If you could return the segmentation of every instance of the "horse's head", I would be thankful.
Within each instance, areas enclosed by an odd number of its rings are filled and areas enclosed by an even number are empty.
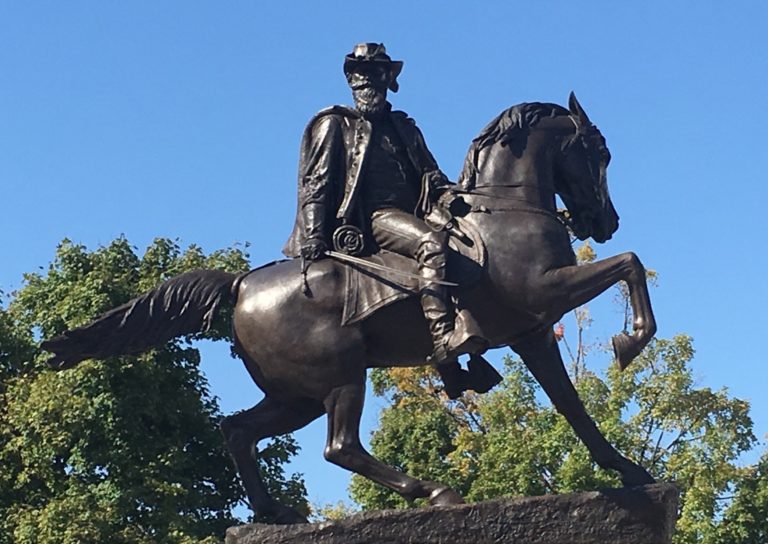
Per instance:
[[[610,239],[618,227],[619,218],[612,204],[608,190],[606,170],[610,160],[610,154],[606,145],[605,139],[595,125],[594,126],[572,92],[569,99],[570,118],[575,128],[575,134],[564,139],[561,148],[562,152],[556,170],[555,188],[567,208],[571,218],[571,227],[575,235],[582,240],[592,237],[596,242],[604,242]]]

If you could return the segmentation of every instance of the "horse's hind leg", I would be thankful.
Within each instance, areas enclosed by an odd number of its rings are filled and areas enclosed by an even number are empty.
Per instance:
[[[292,432],[303,427],[324,413],[323,406],[318,402],[309,400],[305,401],[296,401],[289,405],[266,396],[259,404],[252,408],[224,418],[221,423],[221,429],[231,455],[242,481],[252,509],[255,514],[269,516],[275,523],[284,524],[307,522],[306,518],[293,509],[278,503],[268,494],[260,473],[257,458],[257,444],[262,439]]]
[[[643,468],[624,457],[607,441],[585,409],[565,369],[553,332],[548,330],[532,335],[511,347],[522,357],[527,367],[546,393],[557,410],[564,416],[578,436],[586,446],[595,462],[602,468],[617,470],[621,475],[622,482],[626,486],[642,485],[655,482],[653,477]]]
[[[613,344],[616,357],[623,370],[644,348],[656,332],[656,324],[649,297],[644,267],[635,253],[629,252],[592,263],[576,266],[570,266],[552,270],[545,273],[540,292],[547,295],[562,314],[588,302],[618,282],[624,280],[628,286],[633,315],[633,335],[623,334],[614,337]]]
[[[359,426],[365,394],[365,382],[363,377],[355,382],[333,389],[324,402],[328,416],[328,441],[324,452],[327,460],[342,467],[357,473],[396,492],[409,501],[419,498],[428,497],[431,504],[459,504],[464,502],[460,496],[450,488],[438,483],[419,480],[402,473],[374,458],[363,447],[359,438]]]

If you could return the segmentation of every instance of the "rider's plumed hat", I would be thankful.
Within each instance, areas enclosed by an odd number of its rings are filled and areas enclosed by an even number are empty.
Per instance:
[[[393,61],[386,52],[384,44],[378,43],[362,43],[356,45],[351,53],[345,56],[344,67],[344,71],[345,75],[349,75],[357,67],[364,63],[381,63],[387,65],[390,71],[390,76],[389,89],[396,93],[399,88],[397,78],[402,69],[403,61]]]

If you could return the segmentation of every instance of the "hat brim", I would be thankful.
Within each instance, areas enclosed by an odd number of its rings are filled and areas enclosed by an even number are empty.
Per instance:
[[[344,63],[344,68],[345,74],[361,64],[372,63],[390,64],[393,73],[399,74],[402,69],[403,61],[397,61],[385,59],[367,58],[362,58],[346,55]]]

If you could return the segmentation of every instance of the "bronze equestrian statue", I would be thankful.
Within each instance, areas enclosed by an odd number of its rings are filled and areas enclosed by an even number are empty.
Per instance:
[[[436,205],[440,195],[450,187],[447,177],[439,168],[414,121],[401,111],[393,111],[387,97],[387,90],[395,92],[399,89],[397,78],[404,63],[390,59],[383,44],[365,43],[357,45],[344,61],[344,73],[352,91],[355,107],[334,106],[318,113],[304,131],[299,168],[297,217],[293,231],[283,250],[287,257],[300,257],[309,263],[325,257],[336,232],[353,227],[359,231],[362,241],[354,254],[364,254],[386,249],[415,260],[418,265],[420,301],[435,347],[428,360],[437,365],[451,365],[453,371],[446,378],[456,377],[456,356],[486,348],[484,339],[469,329],[465,320],[459,328],[454,328],[454,308],[445,282],[448,245],[447,223],[428,225],[425,221]]]
[[[395,252],[419,246],[422,234],[391,239],[377,228],[376,210],[364,209],[350,192],[351,207],[342,207],[357,133],[341,126],[347,123],[370,130],[370,146],[393,146],[374,159],[415,168],[394,182],[400,187],[413,187],[416,177],[428,178],[430,191],[445,183],[422,142],[416,128],[396,128],[409,123],[403,114],[385,113],[390,123],[376,140],[376,124],[359,111],[335,109],[311,123],[303,159],[317,162],[302,165],[301,173],[308,175],[296,232],[286,251],[306,257],[272,263],[242,275],[206,270],[184,274],[78,328],[43,343],[43,348],[55,354],[48,363],[55,369],[70,368],[82,360],[142,351],[180,335],[205,331],[221,302],[234,303],[232,319],[236,350],[265,397],[257,406],[223,419],[222,430],[254,511],[272,516],[279,524],[307,521],[299,514],[268,496],[253,452],[263,438],[293,432],[324,414],[329,421],[325,459],[394,490],[408,500],[427,498],[431,504],[457,504],[463,498],[441,483],[415,479],[375,459],[360,445],[359,430],[368,367],[425,365],[435,348],[429,315],[425,318],[418,285],[405,288],[383,272],[379,282],[372,271],[332,258],[319,259],[332,229],[348,222],[366,230],[383,251],[358,257],[369,263],[413,262]],[[586,412],[566,372],[552,328],[565,314],[622,280],[628,284],[634,319],[632,334],[620,333],[612,343],[622,369],[639,353],[656,331],[643,266],[633,252],[577,266],[569,231],[580,239],[608,240],[619,225],[608,191],[606,173],[610,157],[605,140],[571,93],[568,109],[554,104],[526,103],[502,111],[471,144],[457,185],[441,189],[455,228],[448,229],[449,243],[447,277],[460,285],[453,289],[457,308],[472,315],[489,347],[509,346],[516,352],[602,468],[616,470],[627,487],[655,481],[645,469],[621,455],[609,444]],[[346,70],[353,89],[360,77],[395,90],[399,65],[384,59],[384,50],[366,47],[356,48]],[[350,320],[350,286],[386,284],[386,291],[358,317]],[[374,187],[356,189],[382,191],[383,202],[397,206],[414,203],[395,190],[389,203],[389,180],[374,177],[391,169],[392,163],[372,175]],[[442,273],[432,264],[445,246],[437,236],[416,268],[430,268],[422,285]],[[317,167],[325,142],[333,152],[337,177],[327,177]],[[395,230],[415,221],[396,212]],[[567,216],[557,213],[555,195],[567,206]],[[418,145],[423,156],[411,157],[407,150]]]

